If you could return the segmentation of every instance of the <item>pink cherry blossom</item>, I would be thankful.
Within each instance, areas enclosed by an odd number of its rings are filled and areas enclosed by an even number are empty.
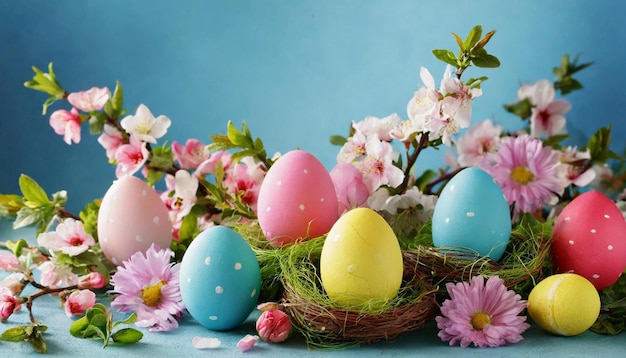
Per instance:
[[[417,90],[407,105],[407,113],[410,120],[414,122],[417,127],[422,127],[426,120],[426,117],[431,115],[435,111],[438,104],[440,95],[438,91],[435,87],[435,82],[433,77],[426,67],[420,67],[420,77],[424,85],[424,86]]]
[[[381,119],[373,116],[369,116],[359,122],[353,122],[352,127],[357,131],[363,133],[366,137],[374,135],[378,137],[380,140],[387,141],[391,141],[392,139],[390,131],[401,122],[401,118],[395,113]]]
[[[533,107],[530,120],[531,136],[538,137],[545,135],[550,136],[565,133],[566,120],[564,115],[571,109],[571,105],[567,100],[559,99],[555,99],[555,90],[553,85],[547,80],[538,80],[535,84],[522,86],[518,91],[518,97],[522,100],[527,98]]]
[[[37,269],[41,271],[40,280],[42,285],[52,288],[58,288],[72,286],[78,284],[79,279],[77,275],[72,272],[72,268],[68,265],[55,262],[53,256],[52,260],[43,262]]]
[[[179,162],[181,169],[196,169],[201,163],[209,158],[211,153],[206,145],[196,139],[188,139],[183,145],[176,141],[172,142],[172,149],[175,159]]]
[[[563,163],[562,169],[565,173],[563,175],[569,183],[581,187],[589,185],[596,177],[596,170],[592,167],[585,170],[585,162],[591,158],[590,152],[588,149],[584,151],[578,151],[576,147],[569,146],[562,150],[561,162]]]
[[[85,91],[70,93],[67,98],[68,102],[73,106],[79,110],[85,112],[99,111],[103,108],[105,104],[109,99],[110,96],[108,87],[99,88],[93,87],[90,89]]]
[[[479,88],[471,88],[465,85],[457,78],[451,76],[451,66],[447,65],[442,82],[440,91],[443,96],[441,108],[444,113],[455,121],[460,128],[466,128],[470,125],[472,108],[471,103],[473,99],[482,95],[482,90]]]
[[[356,160],[362,159],[366,154],[366,143],[368,139],[366,135],[361,132],[356,132],[353,136],[349,137],[340,150],[337,156],[337,163],[350,163]]]
[[[390,143],[378,140],[376,137],[371,137],[366,144],[366,151],[367,155],[364,160],[355,163],[354,165],[360,170],[363,175],[363,182],[367,185],[369,192],[373,192],[382,185],[388,185],[392,187],[396,187],[401,184],[404,179],[404,174],[400,168],[396,167],[392,162],[398,158],[398,153],[394,151]]]
[[[81,119],[76,108],[72,108],[71,111],[63,110],[58,110],[52,113],[50,119],[50,123],[56,134],[63,135],[65,142],[69,145],[73,143],[79,143],[81,138]]]
[[[0,283],[0,287],[8,288],[13,295],[19,295],[27,283],[27,282],[23,273],[19,272],[15,272],[5,277]]]
[[[156,144],[156,140],[166,134],[167,130],[171,124],[171,121],[167,116],[161,115],[155,118],[146,105],[140,104],[137,109],[135,115],[130,115],[123,118],[120,123],[122,127],[131,135],[145,142]]]
[[[370,194],[369,189],[363,181],[363,176],[359,170],[351,163],[339,163],[331,170],[330,175],[332,180],[337,194],[339,216],[351,209],[359,207],[367,206],[367,200]]]
[[[277,309],[271,309],[263,312],[256,321],[256,328],[260,338],[268,342],[277,343],[285,341],[288,337],[292,327],[288,315],[282,311]]]
[[[72,256],[78,255],[88,250],[90,246],[94,245],[95,241],[93,237],[85,232],[82,222],[71,218],[69,218],[58,224],[54,232],[48,232],[40,234],[37,238],[38,244],[52,251],[59,251]]]
[[[226,171],[230,170],[232,163],[232,159],[230,154],[226,151],[218,151],[211,154],[208,159],[201,162],[198,166],[194,174],[202,178],[206,174],[215,174],[219,164]]]
[[[105,124],[103,133],[99,136],[97,141],[105,148],[107,157],[111,162],[115,162],[115,154],[117,150],[120,146],[124,144],[123,134],[115,127],[109,124]]]
[[[265,171],[260,163],[256,163],[252,157],[245,157],[238,163],[233,166],[231,172],[227,174],[223,184],[228,188],[228,192],[232,195],[240,195],[243,203],[249,206],[252,210],[256,210],[256,205],[261,185],[265,176]]]
[[[21,301],[17,298],[14,295],[9,288],[5,287],[0,287],[0,321],[4,322],[15,312],[21,309]]]
[[[87,309],[91,308],[95,305],[96,299],[95,293],[87,289],[73,291],[68,297],[67,297],[64,304],[65,312],[68,317],[82,315]]]
[[[118,165],[116,169],[116,175],[118,179],[124,175],[131,175],[140,170],[147,160],[149,155],[149,152],[145,142],[140,141],[137,137],[131,136],[129,143],[120,146],[115,153],[115,160],[117,161]]]
[[[464,167],[477,165],[481,161],[490,153],[497,151],[502,131],[502,127],[494,124],[489,120],[484,120],[471,128],[458,139],[456,148],[459,154],[458,161],[459,165]]]
[[[5,271],[12,271],[17,269],[20,267],[20,263],[18,259],[12,252],[8,251],[0,251],[0,269],[4,270]]]

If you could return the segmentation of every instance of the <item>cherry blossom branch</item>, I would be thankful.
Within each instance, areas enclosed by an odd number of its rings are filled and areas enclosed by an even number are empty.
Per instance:
[[[447,172],[441,175],[440,176],[429,183],[428,183],[424,189],[424,194],[434,194],[432,191],[435,186],[450,179],[459,172],[464,169],[464,167],[460,167],[450,172]]]
[[[407,147],[407,163],[406,167],[404,171],[404,177],[403,181],[394,191],[397,193],[403,193],[408,186],[410,178],[410,172],[423,148],[424,148],[428,142],[428,133],[423,133],[420,137],[419,141],[415,147],[414,151],[410,155]]]

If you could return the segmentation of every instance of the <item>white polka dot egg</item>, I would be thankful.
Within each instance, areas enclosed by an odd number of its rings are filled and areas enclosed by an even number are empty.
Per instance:
[[[337,197],[333,183],[329,173],[318,159],[310,153],[300,150],[294,150],[285,154],[276,161],[268,171],[259,191],[257,206],[257,218],[265,236],[270,243],[276,246],[284,246],[302,240],[326,234],[338,218],[338,210]]]
[[[551,248],[553,262],[558,272],[565,273],[575,273],[586,278],[599,290],[613,285],[624,271],[626,264],[626,223],[620,210],[614,202],[605,195],[595,191],[590,191],[580,195],[570,202],[559,215],[555,224],[552,235],[553,241]]]
[[[183,302],[193,318],[208,329],[221,331],[234,328],[242,323],[256,306],[260,289],[261,281],[260,268],[255,253],[247,242],[237,233],[231,229],[223,226],[215,226],[200,233],[192,242],[187,249],[181,262],[180,275],[180,289]]]
[[[116,180],[107,191],[103,197],[98,215],[98,236],[102,251],[109,261],[116,265],[120,265],[136,252],[146,252],[153,242],[161,248],[169,248],[172,238],[172,225],[169,218],[167,208],[154,189],[137,177],[126,175]]]
[[[445,186],[435,206],[432,221],[432,239],[435,247],[446,248],[460,247],[473,250],[480,256],[488,256],[497,262],[502,256],[510,239],[511,227],[511,218],[508,204],[500,187],[488,173],[476,167],[470,167],[464,169],[455,175]]]

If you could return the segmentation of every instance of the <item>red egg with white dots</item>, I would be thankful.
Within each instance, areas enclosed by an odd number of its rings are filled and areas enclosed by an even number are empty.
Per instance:
[[[283,155],[271,166],[266,175],[259,191],[257,206],[257,215],[260,226],[266,238],[272,245],[280,247],[302,240],[320,236],[326,234],[338,218],[337,195],[330,175],[321,162],[314,155],[302,150],[294,150]]]
[[[552,257],[557,272],[562,273],[571,272],[585,277],[599,290],[614,284],[624,271],[626,267],[626,222],[620,210],[612,200],[603,194],[595,191],[590,191],[580,195],[570,202],[563,210],[558,217],[553,230]]]

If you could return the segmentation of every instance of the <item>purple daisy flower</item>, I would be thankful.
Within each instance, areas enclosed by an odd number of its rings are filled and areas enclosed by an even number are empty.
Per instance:
[[[550,147],[545,147],[539,139],[524,134],[517,137],[508,137],[501,140],[498,152],[491,156],[492,164],[484,168],[496,181],[501,187],[509,204],[514,204],[516,216],[522,213],[532,213],[557,200],[557,195],[562,193],[566,184],[563,180],[559,153]]]
[[[478,347],[496,347],[510,343],[517,343],[523,339],[522,334],[531,326],[526,322],[526,316],[518,316],[526,307],[526,302],[521,300],[520,296],[513,291],[507,289],[502,280],[497,276],[491,276],[485,283],[484,276],[474,276],[469,283],[465,282],[457,283],[447,283],[446,288],[451,298],[444,301],[441,307],[442,316],[436,317],[437,326],[440,330],[438,336],[444,341],[449,341],[450,346],[458,344],[462,347],[466,347],[472,344]]]
[[[137,316],[136,326],[149,327],[151,331],[167,331],[178,327],[177,317],[181,315],[184,308],[179,287],[179,275],[180,265],[169,262],[173,252],[169,249],[159,250],[153,243],[145,254],[138,252],[134,254],[118,268],[116,273],[110,278],[114,288],[112,292],[117,295],[110,305],[120,312],[135,312]]]

